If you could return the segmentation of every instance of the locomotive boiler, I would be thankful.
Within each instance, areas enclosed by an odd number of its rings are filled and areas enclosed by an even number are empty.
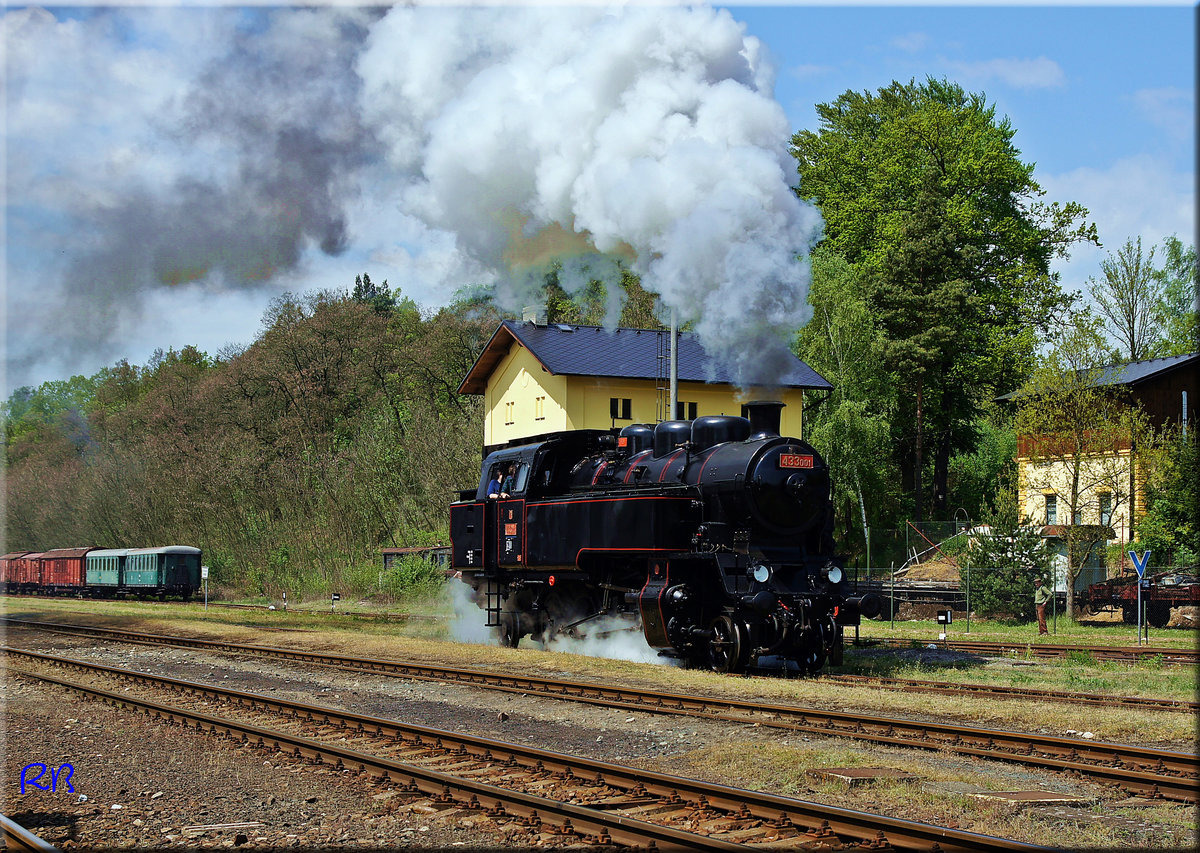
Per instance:
[[[856,622],[873,604],[850,595],[842,563],[833,551],[829,467],[809,443],[779,435],[781,402],[750,403],[749,417],[713,416],[626,427],[618,431],[583,430],[554,433],[498,449],[484,458],[479,484],[451,505],[452,562],[506,645],[514,647],[527,635],[546,641],[558,634],[577,635],[602,616],[627,613],[639,622],[648,644],[659,651],[719,671],[738,672],[752,660],[768,656],[794,660],[807,672],[817,672],[826,661],[841,663],[842,627]],[[489,499],[488,483],[506,471],[505,491]]]

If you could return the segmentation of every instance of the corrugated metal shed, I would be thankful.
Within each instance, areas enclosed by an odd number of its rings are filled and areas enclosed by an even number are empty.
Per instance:
[[[487,379],[515,342],[524,346],[550,374],[629,379],[652,379],[665,374],[666,368],[660,355],[666,352],[667,333],[662,331],[559,324],[542,325],[504,320],[458,388],[461,394],[481,394],[485,391]],[[733,383],[734,379],[720,363],[710,357],[695,334],[684,332],[679,334],[678,375],[679,381]],[[800,359],[794,358],[793,368],[782,384],[786,387],[817,390],[831,390],[833,385]]]

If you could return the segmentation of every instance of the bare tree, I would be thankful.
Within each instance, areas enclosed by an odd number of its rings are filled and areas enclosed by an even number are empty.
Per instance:
[[[1101,262],[1103,277],[1089,279],[1091,293],[1121,348],[1117,355],[1132,362],[1152,357],[1161,336],[1159,317],[1163,297],[1161,276],[1153,267],[1155,251],[1153,247],[1144,256],[1140,237],[1135,241],[1129,240],[1116,252]]]

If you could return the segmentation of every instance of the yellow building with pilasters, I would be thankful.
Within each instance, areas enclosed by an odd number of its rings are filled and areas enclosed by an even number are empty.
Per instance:
[[[667,381],[669,334],[655,330],[612,329],[590,326],[503,321],[458,389],[463,394],[482,394],[485,404],[484,447],[489,450],[512,441],[564,430],[618,428],[636,423],[654,424],[667,418]],[[802,437],[804,390],[831,391],[832,385],[799,359],[781,387],[739,389],[722,376],[721,366],[709,358],[694,335],[681,332],[679,342],[676,419],[690,420],[707,415],[743,415],[743,404],[760,398],[783,401],[780,434]]]

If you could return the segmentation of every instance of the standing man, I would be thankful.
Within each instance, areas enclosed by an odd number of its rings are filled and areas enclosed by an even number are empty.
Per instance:
[[[1035,591],[1034,598],[1040,636],[1048,633],[1046,618],[1046,607],[1051,598],[1052,594],[1051,590],[1045,586],[1044,578],[1040,577],[1035,578]]]

